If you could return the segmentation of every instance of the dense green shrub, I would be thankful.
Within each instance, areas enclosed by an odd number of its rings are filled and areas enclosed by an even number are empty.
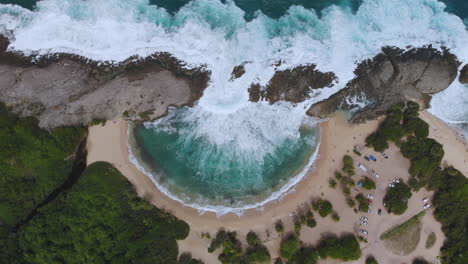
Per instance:
[[[18,232],[18,255],[23,257],[25,263],[45,264],[57,263],[176,263],[178,252],[175,237],[185,238],[188,234],[189,229],[187,224],[153,206],[146,201],[139,198],[126,178],[109,163],[97,162],[89,166],[76,184],[69,191],[61,193],[56,199],[40,209],[37,215]]]
[[[372,256],[370,256],[366,258],[366,260],[365,264],[379,264],[377,260]]]
[[[312,212],[310,211],[308,211],[305,216],[305,223],[308,227],[313,228],[317,225],[316,221],[315,220]]]
[[[332,218],[335,222],[339,222],[340,220],[340,215],[339,217],[338,212],[337,214],[336,212],[332,214]]]
[[[363,194],[359,193],[359,194],[355,196],[355,198],[358,202],[359,206],[358,207],[360,211],[364,212],[368,212],[369,208],[369,202],[368,200]]]
[[[333,211],[333,207],[331,203],[327,200],[322,199],[318,199],[314,201],[313,200],[312,206],[314,210],[318,211],[321,217],[325,217],[332,213]]]
[[[322,239],[319,243],[318,250],[319,256],[322,258],[327,258],[329,257],[335,259],[340,259],[344,261],[356,260],[360,258],[361,254],[359,243],[357,239],[354,235],[350,234],[349,235],[345,235],[340,238],[333,236],[326,237]]]
[[[300,241],[296,236],[292,235],[291,235],[284,239],[281,243],[280,248],[280,252],[282,257],[288,260],[293,258],[299,250],[300,248]]]
[[[222,253],[218,256],[218,260],[223,264],[228,264],[241,263],[244,257],[241,243],[240,242],[236,237],[236,232],[228,232],[226,237],[222,245],[223,249]]]
[[[387,204],[387,208],[391,210],[391,212],[397,215],[401,215],[402,214],[407,210],[408,206],[407,204],[410,197],[412,196],[411,189],[408,185],[402,181],[399,183],[395,183],[395,187],[386,189],[388,190],[384,198],[384,202]]]
[[[261,244],[261,241],[257,235],[257,234],[252,231],[251,231],[247,234],[246,238],[246,242],[247,240],[248,245],[253,246],[257,246]]]
[[[412,264],[430,264],[429,262],[422,258],[417,258],[413,260]]]
[[[204,264],[201,260],[197,259],[193,259],[191,254],[187,252],[183,252],[179,257],[177,264]]]
[[[343,158],[343,171],[349,175],[349,176],[353,176],[355,174],[353,160],[351,156],[347,155],[346,154]]]
[[[221,231],[220,229],[212,240],[209,247],[208,248],[208,252],[211,253],[222,246],[224,242],[227,238],[227,233],[226,231],[221,229]]]
[[[249,247],[246,251],[245,257],[245,261],[247,264],[250,263],[270,263],[271,259],[271,257],[268,250],[265,246],[258,246],[254,247]]]
[[[401,145],[401,151],[403,155],[407,158],[411,160],[411,167],[409,171],[411,176],[415,177],[419,179],[429,180],[432,175],[437,172],[444,155],[444,151],[442,145],[437,142],[433,139],[427,138],[422,138],[410,136],[408,140]]]
[[[313,248],[309,247],[302,247],[295,255],[292,260],[293,261],[289,261],[289,263],[294,264],[316,264],[318,260],[318,255],[317,251]]]
[[[278,233],[280,233],[284,232],[284,225],[282,221],[280,220],[278,220],[275,224],[275,228]]]
[[[329,186],[334,189],[335,187],[336,189],[337,182],[333,179],[329,179]]]
[[[375,182],[371,179],[367,177],[364,177],[363,179],[359,181],[362,185],[362,187],[366,189],[371,190],[376,188],[376,186]]]
[[[20,118],[10,112],[4,105],[0,103],[0,220],[6,233],[8,229],[23,219],[54,190],[64,183],[71,171],[77,146],[85,133],[85,128],[58,128],[47,131],[39,128],[37,119],[31,118]]]
[[[466,228],[468,221],[468,179],[459,171],[451,167],[442,171],[443,182],[439,188],[435,193],[434,199],[435,215],[436,219],[442,224],[442,230],[447,237],[441,250],[443,263],[457,264],[468,263],[468,244],[466,239],[468,236],[468,229]]]

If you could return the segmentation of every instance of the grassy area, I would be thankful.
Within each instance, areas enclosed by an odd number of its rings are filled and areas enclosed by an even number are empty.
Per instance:
[[[384,241],[385,246],[395,254],[403,255],[407,255],[415,250],[420,241],[421,225],[421,218],[425,215],[425,211],[422,211],[405,222],[388,230],[381,234],[380,239]]]
[[[436,241],[436,236],[434,232],[431,232],[428,237],[426,241],[425,247],[428,249],[433,247]]]

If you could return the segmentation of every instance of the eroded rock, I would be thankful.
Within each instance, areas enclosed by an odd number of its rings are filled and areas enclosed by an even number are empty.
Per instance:
[[[457,75],[457,69],[460,64],[455,56],[447,50],[439,51],[430,46],[422,48],[417,48],[406,51],[396,48],[387,47],[383,48],[381,53],[372,59],[361,62],[355,70],[356,77],[347,84],[345,88],[327,99],[312,106],[307,113],[312,116],[325,117],[337,110],[350,110],[360,102],[368,105],[360,109],[352,116],[352,121],[357,122],[376,118],[386,112],[389,107],[399,102],[409,99],[428,102],[428,95],[444,90],[453,82]]]
[[[92,120],[101,119],[109,120],[122,117],[132,120],[150,120],[155,119],[166,114],[169,106],[193,105],[202,95],[208,83],[210,73],[203,69],[188,69],[184,67],[184,63],[166,53],[157,53],[143,59],[133,57],[117,64],[106,63],[93,61],[79,56],[67,54],[55,54],[37,59],[32,56],[27,56],[5,51],[9,41],[5,38],[0,38],[0,101],[5,103],[22,116],[37,116],[41,127],[50,128],[60,126],[83,124],[89,124]]]
[[[459,83],[468,84],[468,64],[465,64],[461,71],[460,72],[459,80],[461,82]]]

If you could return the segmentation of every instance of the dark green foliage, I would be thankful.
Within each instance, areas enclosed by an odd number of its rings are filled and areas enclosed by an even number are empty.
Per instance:
[[[387,114],[386,118],[380,125],[378,130],[370,135],[366,139],[366,145],[371,146],[377,151],[382,152],[388,148],[388,141],[398,142],[405,134],[402,124],[403,116],[403,110],[399,107],[393,107]]]
[[[226,237],[223,243],[223,249],[222,253],[218,256],[218,260],[223,264],[228,264],[241,263],[242,260],[244,256],[243,255],[242,246],[239,240],[237,240],[236,236],[236,232],[228,232]]]
[[[257,246],[261,244],[261,241],[257,235],[257,234],[252,231],[251,231],[247,234],[246,238],[246,242],[247,240],[248,245],[253,246]]]
[[[362,183],[362,187],[366,189],[371,190],[376,188],[376,186],[375,182],[371,179],[367,177],[364,177],[363,179],[358,182]]]
[[[14,225],[24,218],[55,189],[65,182],[71,171],[74,159],[74,153],[85,132],[85,128],[57,128],[48,132],[39,128],[37,120],[33,118],[20,118],[8,111],[3,104],[0,104],[0,220],[4,225],[5,230]]]
[[[284,232],[284,225],[282,221],[280,220],[278,220],[275,224],[275,228],[278,233],[280,233]]]
[[[350,234],[349,235],[345,235],[340,238],[333,236],[326,237],[322,239],[319,243],[318,250],[319,256],[322,258],[327,258],[329,257],[335,259],[339,259],[345,261],[356,260],[360,258],[361,254],[359,243],[357,239],[354,235]]]
[[[288,260],[293,258],[299,250],[300,248],[300,241],[296,236],[292,235],[290,236],[289,236],[281,242],[280,248],[280,252],[282,257]]]
[[[366,258],[366,260],[365,264],[379,264],[375,258],[372,256],[370,256]]]
[[[283,260],[281,258],[277,258],[274,263],[275,264],[283,264]]]
[[[442,250],[442,263],[459,264],[468,263],[468,246],[466,238],[468,237],[468,231],[467,227],[468,223],[468,179],[459,171],[451,167],[444,170],[441,174],[443,178],[443,183],[436,192],[434,197],[435,217],[442,225],[442,229],[446,237]]]
[[[408,207],[407,203],[409,199],[412,195],[410,187],[402,181],[399,182],[401,183],[395,183],[395,187],[391,188],[388,188],[387,191],[385,198],[384,196],[384,201],[387,205],[387,209],[388,207],[394,214],[399,215],[403,214],[407,209]]]
[[[413,260],[412,264],[430,264],[429,262],[422,258],[417,258]]]
[[[331,203],[327,200],[320,199],[316,199],[312,204],[313,209],[319,212],[319,213],[321,217],[325,217],[332,213],[333,211],[333,207]]]
[[[334,189],[336,187],[337,183],[334,179],[329,179],[329,186]]]
[[[36,216],[18,232],[18,250],[25,263],[45,264],[56,263],[176,263],[178,252],[177,244],[175,238],[184,238],[188,235],[189,229],[188,225],[171,215],[159,210],[137,196],[128,180],[109,163],[97,162],[89,166],[76,184],[69,191],[61,193],[54,201],[41,208]]]
[[[314,248],[308,247],[303,247],[298,251],[288,263],[295,264],[316,264],[318,260],[318,256],[317,252]]]
[[[222,246],[227,237],[227,232],[223,230],[219,230],[216,235],[214,239],[212,240],[208,249],[208,252],[211,253],[215,251],[217,249]]]
[[[336,212],[332,214],[332,218],[335,222],[339,222],[340,220],[340,216],[339,218],[338,212],[337,214]]]
[[[354,208],[355,206],[355,201],[351,198],[347,198],[346,200],[347,204],[350,208]]]
[[[349,175],[349,176],[353,176],[355,174],[353,160],[351,156],[347,155],[346,154],[343,158],[343,171]]]
[[[201,260],[195,259],[193,259],[191,254],[189,252],[185,252],[181,254],[178,260],[177,264],[204,264]]]
[[[369,203],[368,199],[363,196],[363,194],[359,193],[355,198],[358,202],[359,206],[359,210],[363,212],[368,212],[369,208]]]
[[[310,211],[308,211],[305,216],[305,223],[308,227],[313,228],[317,225],[316,221],[315,220],[312,212]]]
[[[249,247],[246,251],[245,258],[244,258],[246,263],[270,263],[271,259],[271,257],[268,250],[265,246],[261,245],[254,247]]]
[[[403,155],[407,158],[411,160],[411,165],[410,172],[411,176],[418,178],[418,179],[429,180],[432,175],[437,172],[437,170],[444,155],[444,151],[442,145],[437,142],[433,139],[429,138],[409,137],[408,140],[401,145],[401,151]]]

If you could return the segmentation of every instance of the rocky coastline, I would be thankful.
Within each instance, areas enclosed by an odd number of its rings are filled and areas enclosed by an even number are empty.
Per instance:
[[[167,53],[155,53],[145,58],[131,57],[120,63],[94,61],[81,56],[62,53],[56,53],[45,56],[26,56],[20,53],[8,51],[9,39],[0,34],[0,100],[21,116],[34,116],[38,118],[40,127],[51,128],[60,126],[87,125],[97,120],[107,120],[121,118],[133,121],[143,121],[154,120],[167,114],[169,107],[193,106],[196,101],[200,99],[210,80],[210,72],[203,67],[195,68],[187,68],[184,62]],[[429,45],[421,48],[409,48],[405,50],[393,47],[383,47],[382,52],[373,58],[357,63],[354,79],[347,83],[344,89],[324,100],[311,106],[307,111],[308,115],[321,118],[329,116],[337,110],[353,110],[352,122],[361,122],[374,119],[386,112],[392,104],[410,99],[421,102],[427,106],[430,100],[430,95],[446,89],[459,74],[459,81],[465,84],[468,80],[468,68],[466,64],[458,75],[458,68],[461,64],[456,57],[446,49],[438,50]],[[284,101],[299,103],[308,99],[313,89],[331,87],[340,81],[333,72],[322,72],[316,69],[316,65],[308,64],[289,69],[277,70],[267,85],[263,86],[254,82],[249,89],[250,102],[266,101],[273,103]],[[234,67],[231,80],[241,78],[245,71],[244,64]],[[282,66],[280,61],[276,66]]]

